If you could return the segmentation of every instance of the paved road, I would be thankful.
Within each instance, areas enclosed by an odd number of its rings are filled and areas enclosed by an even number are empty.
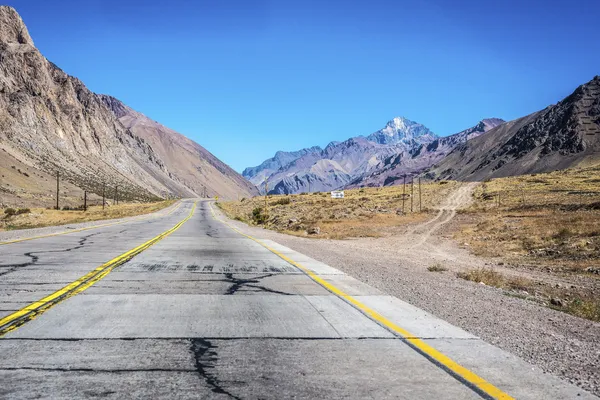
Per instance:
[[[451,325],[321,263],[268,240],[257,241],[229,228],[212,210],[208,201],[183,201],[174,212],[117,225],[0,246],[0,318],[5,318],[0,326],[0,398],[205,398],[228,399],[340,398],[357,399],[473,399],[509,396],[526,399],[596,398],[561,381]],[[137,247],[138,255],[118,258]],[[20,319],[12,319],[20,311]]]

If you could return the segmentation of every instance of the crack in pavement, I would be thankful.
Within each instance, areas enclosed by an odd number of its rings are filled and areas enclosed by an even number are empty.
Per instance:
[[[20,268],[31,266],[36,264],[39,260],[39,256],[34,254],[40,254],[59,253],[68,252],[79,249],[85,246],[88,239],[91,237],[99,234],[99,232],[86,235],[80,238],[76,246],[65,249],[60,250],[40,251],[33,251],[22,254],[30,259],[30,261],[18,264],[0,265],[0,268],[6,268],[6,270],[0,272],[0,276],[2,276],[13,272]]]
[[[241,398],[231,393],[224,388],[221,381],[218,378],[211,370],[213,370],[218,359],[218,354],[216,350],[219,347],[214,345],[209,341],[205,339],[192,339],[190,349],[194,357],[196,371],[199,375],[210,388],[213,393],[226,395],[232,399],[241,400]]]

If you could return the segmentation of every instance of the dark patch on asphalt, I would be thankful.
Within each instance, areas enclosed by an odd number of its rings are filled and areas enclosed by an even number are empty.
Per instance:
[[[150,271],[155,271],[162,270],[166,268],[166,264],[160,264],[156,263],[158,264],[146,264],[142,265],[142,268],[147,270]]]
[[[87,244],[87,240],[91,237],[100,234],[98,233],[93,233],[88,235],[84,236],[78,240],[77,245],[69,248],[59,250],[41,251],[37,251],[27,252],[22,254],[30,259],[30,261],[22,263],[16,264],[4,265],[0,265],[2,269],[6,268],[6,270],[0,272],[0,276],[2,276],[15,271],[15,270],[37,264],[41,257],[35,254],[42,254],[59,253],[68,252],[82,248]]]
[[[225,294],[228,295],[235,295],[238,291],[255,292],[265,292],[283,295],[292,295],[292,294],[268,288],[264,286],[260,285],[262,279],[273,276],[275,274],[269,274],[261,276],[251,278],[247,279],[237,278],[233,277],[233,273],[226,273],[225,276],[227,278],[222,281],[227,282],[232,284]],[[255,289],[253,290],[247,290],[249,289]]]
[[[205,339],[192,339],[190,349],[194,357],[196,371],[199,375],[210,388],[213,393],[226,395],[233,399],[241,400],[241,398],[231,393],[223,387],[224,382],[220,381],[214,371],[214,370],[219,359],[217,351],[218,346],[214,345],[209,341]]]
[[[197,271],[198,269],[199,271],[200,266],[193,264],[191,265],[189,265],[186,267],[188,271],[193,272]]]

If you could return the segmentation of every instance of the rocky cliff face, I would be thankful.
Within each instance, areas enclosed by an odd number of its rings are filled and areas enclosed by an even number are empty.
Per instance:
[[[89,191],[99,193],[103,185],[120,185],[122,199],[146,199],[170,196],[194,196],[202,193],[205,185],[211,195],[218,194],[233,197],[238,193],[244,195],[255,193],[255,188],[201,147],[164,127],[140,128],[149,119],[135,112],[116,100],[97,95],[86,88],[80,80],[67,74],[43,57],[35,47],[24,23],[14,9],[0,5],[0,148],[13,159],[40,171],[52,174],[59,170],[64,180]],[[183,174],[178,156],[184,146],[197,160],[196,175],[188,169]],[[162,141],[171,142],[170,152],[163,151],[157,144]],[[128,118],[129,125],[121,123],[123,118]],[[133,120],[145,122],[136,124]]]
[[[600,77],[596,76],[589,82],[579,87],[569,96],[557,104],[550,106],[543,110],[492,129],[486,135],[474,139],[457,147],[431,171],[432,175],[445,179],[478,180],[495,177],[545,172],[581,165],[593,164],[600,161]]]

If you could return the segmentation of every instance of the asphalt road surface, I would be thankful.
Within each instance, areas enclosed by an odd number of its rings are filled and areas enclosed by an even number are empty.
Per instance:
[[[341,399],[467,399],[474,398],[565,399],[595,397],[538,369],[460,329],[354,279],[333,268],[267,240],[257,240],[232,229],[210,201],[185,200],[169,211],[114,225],[0,245],[0,397],[9,399],[30,398],[92,398]]]

